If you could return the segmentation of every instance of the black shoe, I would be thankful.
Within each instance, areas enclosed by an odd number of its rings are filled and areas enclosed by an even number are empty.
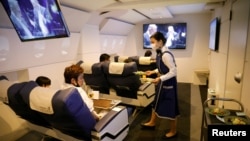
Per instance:
[[[177,132],[176,134],[169,137],[168,137],[164,134],[162,137],[162,139],[169,139],[177,137]]]
[[[155,126],[151,126],[145,125],[145,123],[141,124],[142,129],[151,129],[151,130],[155,129]]]

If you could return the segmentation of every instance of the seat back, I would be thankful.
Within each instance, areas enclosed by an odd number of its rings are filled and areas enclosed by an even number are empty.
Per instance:
[[[9,81],[5,79],[0,79],[1,94],[0,94],[2,98],[0,99],[4,99],[4,102],[11,107],[12,110],[20,117],[34,124],[39,125],[45,127],[49,127],[50,129],[51,125],[43,118],[42,118],[38,112],[31,109],[23,100],[21,94],[20,96],[20,92],[23,88],[27,82],[16,83]]]
[[[154,61],[152,61],[151,57],[138,56],[134,56],[129,58],[133,59],[132,60],[136,62],[138,69],[138,71],[142,71],[153,70],[157,68],[156,66],[156,62]]]
[[[116,62],[105,62],[103,66],[104,73],[107,75],[107,79],[112,89],[113,88],[115,90],[117,95],[123,97],[137,99],[137,92],[139,88],[141,85],[140,77],[134,73],[137,71],[137,67],[135,62],[126,63]]]
[[[144,71],[153,70],[157,68],[156,63],[156,61],[151,59],[151,57],[137,56],[133,56],[129,58],[134,61],[135,61],[137,65],[138,71]],[[158,76],[155,74],[150,75],[152,76],[147,76],[151,78],[155,78]]]
[[[90,86],[91,89],[98,91],[101,93],[105,94],[109,94],[109,84],[107,80],[106,76],[103,72],[103,63],[101,62],[99,63],[95,63],[93,64],[89,63],[85,63],[82,65],[84,70],[84,78],[86,85]]]
[[[130,57],[128,56],[120,56],[116,55],[118,56],[114,56],[114,62],[123,62]]]
[[[63,133],[74,137],[82,140],[91,141],[91,130],[94,129],[96,122],[94,118],[89,110],[87,106],[82,99],[77,89],[75,88],[70,88],[56,91],[52,89],[37,86],[34,81],[28,81],[24,86],[20,93],[24,102],[35,111],[39,112],[39,114],[51,124],[53,128],[57,129]]]

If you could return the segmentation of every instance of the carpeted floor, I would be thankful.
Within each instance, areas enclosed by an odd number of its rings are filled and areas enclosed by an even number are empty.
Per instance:
[[[150,130],[142,129],[141,128],[140,124],[147,121],[150,117],[151,113],[151,106],[147,106],[149,107],[144,108],[136,117],[130,125],[130,129],[128,134],[124,141],[136,141],[140,140],[149,141],[161,141],[165,139],[162,139],[162,138],[169,128],[169,125],[168,120],[163,119],[159,119],[158,118],[156,127],[154,130]],[[190,102],[191,88],[191,84],[189,83],[179,83],[178,86],[178,93],[180,112],[180,116],[178,119],[178,134],[176,138],[168,139],[170,141],[190,141],[190,107],[191,103]]]

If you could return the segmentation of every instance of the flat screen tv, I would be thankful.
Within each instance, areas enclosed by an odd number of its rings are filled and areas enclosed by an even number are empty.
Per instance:
[[[165,46],[166,46],[170,49],[185,49],[186,47],[186,42],[187,28],[187,24],[185,23],[165,23],[163,24],[143,24],[143,48],[146,49],[150,49],[152,48],[150,44],[150,36],[156,31],[162,32],[165,36],[167,40]]]
[[[209,46],[210,50],[216,51],[218,50],[219,36],[219,25],[220,27],[219,23],[219,19],[217,17],[213,19],[210,23],[210,31],[209,42]]]
[[[46,39],[54,38],[69,37],[70,35],[68,28],[63,16],[58,0],[1,0],[1,2],[20,39],[22,41],[28,41]]]

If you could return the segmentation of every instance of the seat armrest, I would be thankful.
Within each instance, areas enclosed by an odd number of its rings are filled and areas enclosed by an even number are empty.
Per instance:
[[[109,111],[106,115],[97,122],[94,128],[95,131],[99,132],[114,119],[121,111],[127,109],[123,106],[119,106],[115,107]]]
[[[141,96],[147,96],[145,97],[149,98],[154,95],[155,95],[155,84],[150,82],[147,82],[143,84],[137,92],[138,96],[140,95]]]
[[[144,91],[147,87],[150,87],[148,86],[152,83],[150,82],[146,82],[140,86],[139,89],[140,91]]]

